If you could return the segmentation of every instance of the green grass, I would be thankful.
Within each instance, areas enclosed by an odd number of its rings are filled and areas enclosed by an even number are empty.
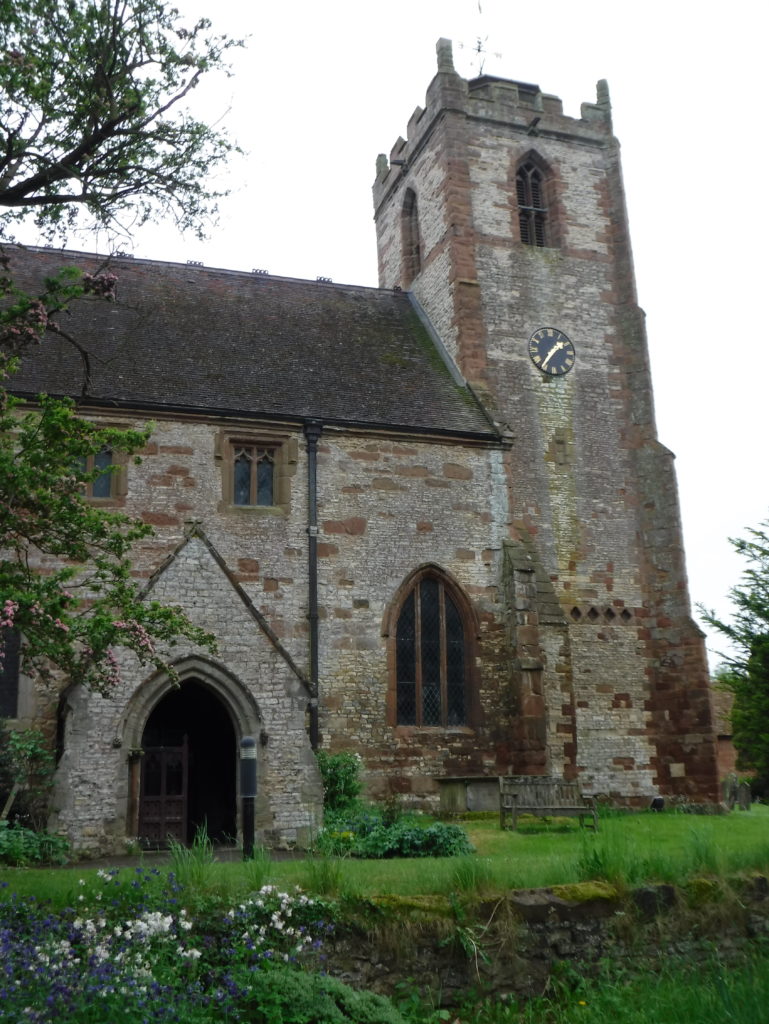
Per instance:
[[[410,907],[431,913],[447,911],[446,922],[475,943],[478,931],[462,925],[465,900],[477,896],[492,898],[506,890],[604,880],[621,889],[646,882],[668,882],[680,885],[685,896],[681,935],[688,935],[692,914],[731,913],[739,890],[720,881],[742,874],[769,873],[769,808],[756,807],[749,813],[704,817],[670,813],[610,815],[602,819],[599,834],[573,826],[574,822],[530,823],[520,832],[500,832],[496,818],[474,818],[464,823],[477,852],[473,856],[368,861],[320,856],[277,861],[261,850],[252,862],[220,862],[203,836],[190,850],[175,848],[159,872],[144,865],[119,869],[122,898],[131,902],[134,883],[150,894],[170,890],[167,873],[172,872],[183,888],[177,891],[181,905],[204,918],[227,901],[237,902],[269,881],[287,892],[296,884],[306,891],[338,897],[381,897],[381,905],[408,917]],[[769,1002],[769,949],[757,944],[754,953],[742,954],[736,964],[727,967],[715,957],[700,964],[671,954],[650,967],[627,959],[624,971],[611,964],[594,981],[567,964],[554,971],[544,997],[525,1002],[467,994],[468,1001],[448,1017],[420,997],[416,987],[401,1008],[408,1024],[439,1024],[446,1020],[487,1024],[655,1024],[765,1024]],[[97,867],[84,863],[63,869],[0,868],[0,883],[9,892],[51,899],[54,909],[87,904],[106,883],[96,877]],[[399,944],[408,922],[398,917],[395,923]],[[588,895],[600,887],[579,885],[574,893]],[[728,894],[722,907],[713,894]],[[354,903],[345,912],[355,913]]]
[[[695,966],[675,956],[649,968],[622,972],[609,965],[597,979],[588,980],[574,968],[565,964],[552,976],[549,996],[524,1003],[488,998],[470,1002],[458,1009],[456,1019],[475,1024],[765,1024],[769,1005],[769,958],[764,947],[728,966],[716,958]],[[438,1024],[438,1017],[421,1018],[428,1024]]]
[[[532,832],[501,832],[495,819],[469,821],[464,824],[477,851],[475,858],[431,858],[397,859],[378,861],[328,858],[321,864],[312,859],[261,861],[258,868],[243,862],[199,864],[191,854],[189,868],[197,868],[205,877],[205,887],[226,897],[254,890],[267,881],[282,887],[298,885],[309,891],[335,891],[347,895],[447,895],[453,892],[498,892],[600,879],[623,886],[652,882],[682,883],[699,875],[726,876],[754,872],[769,873],[769,807],[756,806],[748,813],[736,812],[722,816],[701,816],[667,813],[656,815],[647,813],[612,816],[602,819],[599,834],[575,828]],[[21,894],[49,895],[56,906],[64,906],[77,896],[78,878],[87,878],[96,870],[85,863],[66,869],[0,868],[0,878]],[[185,858],[177,853],[177,868]]]

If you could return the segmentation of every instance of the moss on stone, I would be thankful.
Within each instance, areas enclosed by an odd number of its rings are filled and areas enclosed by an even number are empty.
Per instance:
[[[606,882],[600,881],[589,881],[578,883],[552,886],[553,895],[564,900],[575,903],[581,903],[598,900],[603,901],[619,901],[620,895],[616,887]]]
[[[439,896],[412,896],[385,895],[372,897],[370,901],[371,905],[388,914],[410,914],[416,912],[422,914],[444,918],[450,916],[452,912],[450,903],[446,898]]]
[[[683,887],[687,902],[690,907],[696,907],[719,900],[723,894],[723,888],[719,880],[701,877],[690,879]]]

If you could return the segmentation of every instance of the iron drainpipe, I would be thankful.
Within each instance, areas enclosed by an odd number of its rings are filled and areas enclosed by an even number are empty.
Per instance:
[[[304,432],[307,445],[308,497],[308,617],[310,630],[309,653],[309,669],[311,689],[309,708],[310,717],[309,732],[310,741],[313,751],[318,750],[319,734],[319,710],[318,706],[319,672],[318,642],[319,638],[317,545],[318,541],[317,508],[317,444],[322,432],[322,425],[320,421],[312,420],[304,423]]]

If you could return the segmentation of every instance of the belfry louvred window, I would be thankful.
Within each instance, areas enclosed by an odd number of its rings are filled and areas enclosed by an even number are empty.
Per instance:
[[[408,189],[405,195],[402,213],[402,284],[407,290],[421,270],[422,264],[422,253],[419,226],[419,220],[416,194],[412,189]]]
[[[467,724],[466,662],[467,654],[464,623],[458,607],[444,582],[438,576],[426,575],[419,579],[403,602],[397,622],[396,635],[397,710],[396,719],[398,725],[435,726],[455,726]]]
[[[519,214],[520,236],[522,242],[527,245],[543,247],[547,245],[547,212],[544,193],[544,176],[538,167],[529,160],[521,166],[516,175],[516,190]]]

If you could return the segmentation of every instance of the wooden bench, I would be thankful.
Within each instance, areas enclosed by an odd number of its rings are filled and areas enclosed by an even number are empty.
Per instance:
[[[500,812],[500,828],[516,829],[518,816],[522,814],[530,814],[539,817],[578,817],[583,828],[588,817],[587,826],[598,832],[598,817],[593,799],[582,795],[578,782],[547,776],[500,776],[499,780]]]

